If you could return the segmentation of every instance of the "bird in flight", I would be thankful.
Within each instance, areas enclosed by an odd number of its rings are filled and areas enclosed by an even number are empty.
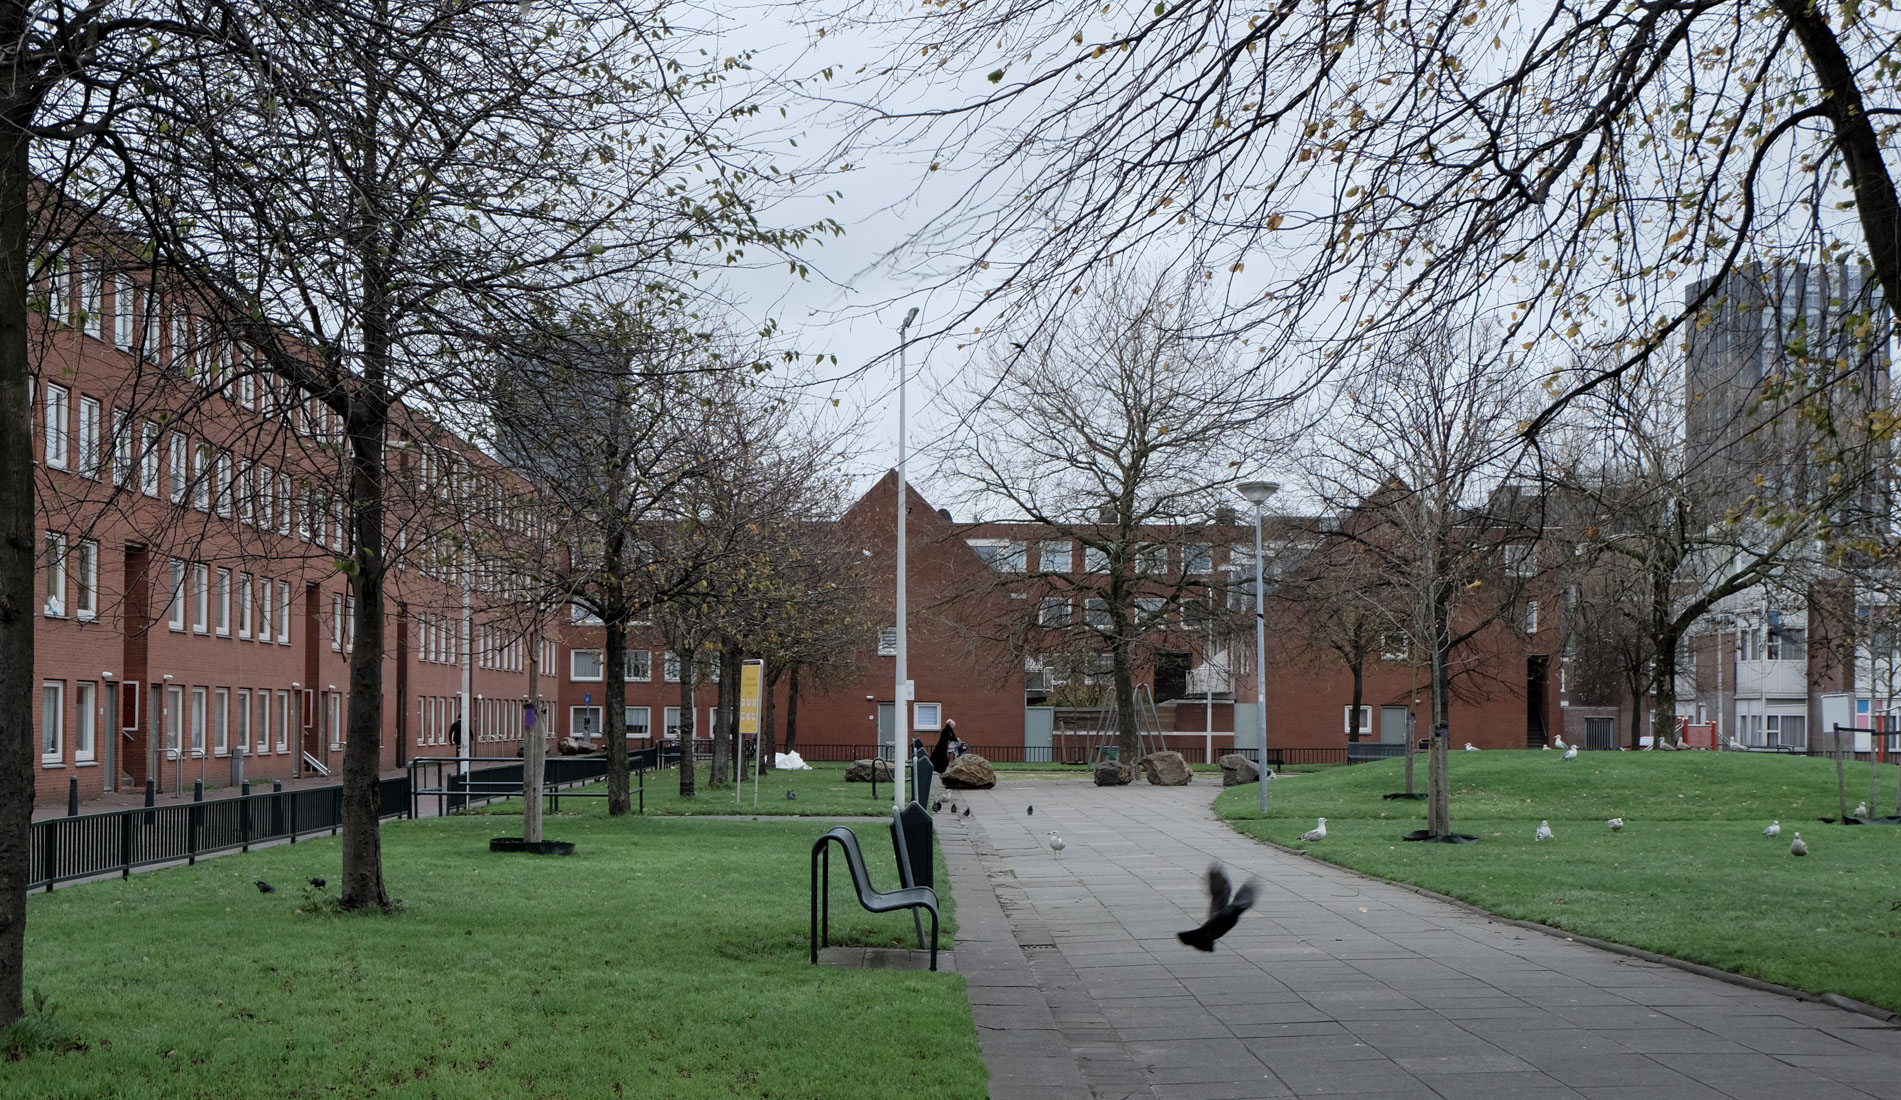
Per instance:
[[[1232,929],[1242,914],[1253,906],[1257,884],[1251,879],[1235,891],[1219,863],[1210,866],[1207,878],[1210,895],[1210,915],[1206,922],[1192,930],[1178,933],[1178,939],[1183,943],[1200,951],[1212,952],[1216,941]]]
[[[1312,842],[1325,839],[1327,834],[1325,817],[1317,819],[1317,826],[1313,829],[1306,832],[1301,836],[1301,841]]]
[[[1554,834],[1550,828],[1547,820],[1542,820],[1535,833],[1535,842],[1541,842],[1545,840],[1552,839]]]
[[[1808,855],[1808,848],[1806,844],[1802,839],[1799,832],[1795,832],[1790,848],[1791,855],[1799,857]]]
[[[1614,832],[1619,831],[1624,827],[1624,820],[1620,817],[1613,817],[1606,822],[1609,829]]]
[[[273,893],[275,888],[268,883],[262,880],[254,880],[255,885],[261,893],[266,894]]]
[[[1774,838],[1779,836],[1780,830],[1779,820],[1772,820],[1771,824],[1763,829],[1762,833],[1765,837]]]

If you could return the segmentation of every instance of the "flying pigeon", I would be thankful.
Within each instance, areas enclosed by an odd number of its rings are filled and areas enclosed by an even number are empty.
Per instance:
[[[1325,817],[1320,817],[1317,826],[1313,829],[1303,833],[1300,839],[1306,842],[1312,842],[1325,839],[1327,834]]]
[[[1476,746],[1469,741],[1464,743],[1464,751],[1482,751]]]
[[[308,879],[309,884],[314,887],[321,890],[326,887],[326,880],[322,877],[313,877]]]
[[[1252,879],[1233,892],[1229,880],[1218,863],[1210,867],[1207,877],[1210,894],[1210,914],[1208,920],[1198,928],[1177,934],[1182,943],[1201,951],[1212,952],[1216,941],[1232,929],[1238,920],[1253,904],[1256,885]]]
[[[1771,824],[1763,829],[1762,833],[1765,837],[1774,838],[1780,835],[1780,827],[1779,820],[1772,820]]]
[[[1606,822],[1609,829],[1614,832],[1619,831],[1624,827],[1624,820],[1620,817],[1613,817]]]
[[[1552,742],[1553,747],[1563,751],[1569,747],[1563,740],[1561,734],[1554,734]]]
[[[1553,838],[1553,834],[1550,828],[1547,820],[1542,820],[1535,833],[1535,842],[1540,842]]]
[[[267,894],[274,892],[275,888],[268,883],[262,880],[253,880],[260,893]]]
[[[1796,832],[1790,846],[1790,852],[1792,856],[1802,857],[1808,855],[1808,847],[1802,839],[1799,832]]]
[[[1852,815],[1857,818],[1864,818],[1869,816],[1868,804],[1864,801],[1858,804]]]
[[[1060,855],[1061,851],[1066,847],[1065,841],[1054,829],[1048,832],[1048,844],[1051,850]]]
[[[1578,747],[1575,745],[1571,745],[1565,751],[1560,759],[1563,761],[1568,761],[1574,759],[1578,754]]]

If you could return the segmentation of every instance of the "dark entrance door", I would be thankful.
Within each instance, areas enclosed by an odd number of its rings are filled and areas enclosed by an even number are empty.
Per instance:
[[[1541,655],[1528,656],[1527,679],[1527,747],[1538,748],[1547,743],[1548,737],[1546,722],[1546,703],[1549,657]]]

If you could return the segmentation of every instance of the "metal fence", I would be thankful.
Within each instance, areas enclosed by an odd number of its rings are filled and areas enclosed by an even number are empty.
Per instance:
[[[251,844],[338,831],[342,821],[343,786],[339,785],[246,794],[231,798],[47,819],[31,824],[28,889],[51,889],[58,883],[118,873],[123,878],[139,867],[181,861],[192,864],[198,856],[229,850],[248,850]],[[408,776],[380,780],[380,815],[385,818],[405,816],[410,808]]]

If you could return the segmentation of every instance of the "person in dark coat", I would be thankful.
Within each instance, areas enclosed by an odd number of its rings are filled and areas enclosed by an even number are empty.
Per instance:
[[[948,768],[950,764],[952,746],[957,743],[957,734],[954,720],[946,720],[943,725],[938,742],[929,755],[930,762],[937,774],[942,775]]]

